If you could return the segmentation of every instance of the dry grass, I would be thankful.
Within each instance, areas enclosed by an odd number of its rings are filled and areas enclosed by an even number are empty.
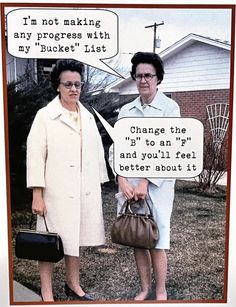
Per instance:
[[[225,237],[226,209],[225,192],[223,188],[213,196],[200,194],[194,182],[177,181],[175,202],[171,227],[171,248],[168,252],[168,268],[167,287],[170,300],[224,300],[225,248]],[[105,246],[92,248],[81,248],[81,278],[83,287],[100,301],[108,301],[131,300],[139,289],[139,281],[135,265],[132,249],[111,243],[110,234],[111,225],[116,213],[116,207],[114,196],[117,188],[115,184],[110,183],[103,186],[103,195],[104,213],[107,242]],[[37,262],[33,261],[19,260],[14,257],[14,279],[39,293],[40,289],[39,275],[37,268]],[[56,300],[67,300],[64,291],[65,273],[63,260],[55,265],[54,276],[54,292]],[[15,234],[18,229],[26,226],[21,222],[26,220],[26,212],[13,212],[12,220],[13,226],[13,247]]]

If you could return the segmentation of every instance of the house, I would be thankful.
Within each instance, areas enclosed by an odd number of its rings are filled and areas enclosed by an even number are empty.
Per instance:
[[[206,141],[213,137],[214,142],[222,144],[225,151],[226,160],[227,162],[228,142],[228,136],[227,132],[228,126],[230,98],[230,63],[231,55],[229,42],[228,42],[191,33],[159,53],[164,63],[165,74],[164,79],[159,87],[167,96],[172,98],[179,104],[182,117],[189,117],[197,119],[203,123],[205,130],[204,136]],[[117,94],[119,97],[119,104],[120,107],[136,98],[138,94],[137,88],[135,83],[130,76],[123,80],[119,80],[108,86],[105,90],[108,93]]]
[[[163,82],[159,87],[165,94],[175,100],[180,106],[182,117],[191,117],[196,118],[204,122],[207,115],[206,106],[210,104],[221,103],[229,103],[230,83],[230,46],[229,42],[202,36],[191,33],[164,50],[159,54],[164,62],[165,73]],[[135,83],[130,76],[126,79],[117,81],[106,88],[106,92],[119,94],[120,106],[136,98],[138,93]]]

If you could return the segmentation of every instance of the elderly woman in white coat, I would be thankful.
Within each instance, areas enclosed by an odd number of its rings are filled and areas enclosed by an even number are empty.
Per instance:
[[[159,230],[159,239],[154,249],[149,250],[136,248],[134,250],[135,258],[141,282],[141,291],[136,295],[135,300],[144,300],[148,298],[151,288],[151,269],[153,269],[154,275],[156,282],[156,288],[155,290],[156,300],[167,300],[167,294],[166,288],[167,258],[165,250],[170,248],[170,220],[174,197],[174,191],[175,179],[143,178],[126,178],[117,176],[120,191],[122,192],[126,199],[141,199],[145,198],[148,192],[152,201],[154,218],[157,223]],[[131,77],[136,81],[136,85],[140,95],[138,98],[122,107],[119,114],[119,118],[128,117],[180,117],[180,112],[179,107],[176,102],[163,94],[157,87],[163,79],[164,71],[162,60],[157,54],[148,52],[137,52],[131,60],[132,64]]]
[[[51,77],[52,83],[58,94],[47,106],[39,110],[33,122],[27,141],[27,187],[33,190],[32,212],[37,215],[37,230],[45,230],[42,214],[45,215],[49,231],[58,233],[62,237],[65,257],[66,274],[65,293],[70,299],[83,300],[94,300],[94,298],[83,290],[80,283],[80,268],[79,247],[102,245],[105,241],[101,194],[101,188],[100,184],[108,180],[105,163],[102,142],[94,118],[79,101],[81,90],[84,67],[82,63],[72,60],[58,60],[52,72]],[[39,268],[41,283],[41,296],[43,301],[53,301],[52,276],[53,264],[48,262],[39,262]]]

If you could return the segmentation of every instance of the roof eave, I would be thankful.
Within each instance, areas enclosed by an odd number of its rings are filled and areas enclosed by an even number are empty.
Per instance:
[[[202,36],[190,33],[190,34],[186,36],[169,47],[164,50],[159,54],[162,59],[165,59],[171,56],[190,45],[194,42],[198,41],[199,42],[205,43],[210,45],[228,50],[232,49],[231,48],[230,44],[225,42]]]

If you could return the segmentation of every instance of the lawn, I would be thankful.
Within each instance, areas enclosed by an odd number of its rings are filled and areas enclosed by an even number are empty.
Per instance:
[[[221,300],[225,298],[224,288],[225,284],[224,277],[226,270],[225,264],[226,226],[226,208],[225,187],[219,187],[218,192],[213,195],[204,194],[199,191],[195,182],[177,181],[175,199],[171,225],[171,249],[167,252],[168,258],[168,274],[167,278],[168,300]],[[110,229],[116,214],[116,203],[114,197],[117,187],[113,182],[103,185],[103,199],[106,236],[106,246],[81,248],[81,279],[83,288],[96,297],[98,301],[110,301],[131,300],[139,290],[139,280],[136,269],[132,248],[121,246],[111,243]],[[30,219],[30,212],[18,211],[12,213],[13,247],[13,278],[40,294],[40,286],[37,262],[17,259],[14,255],[14,240],[17,230],[28,226],[26,221]],[[67,300],[64,293],[65,273],[63,260],[55,265],[53,284],[55,299],[62,301]]]

